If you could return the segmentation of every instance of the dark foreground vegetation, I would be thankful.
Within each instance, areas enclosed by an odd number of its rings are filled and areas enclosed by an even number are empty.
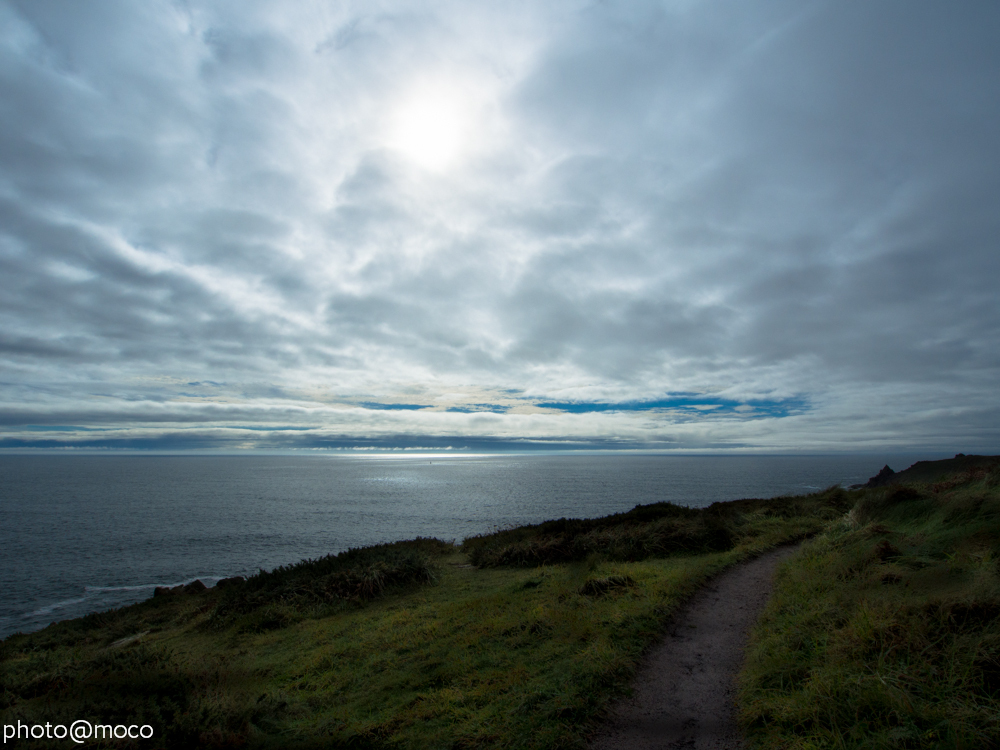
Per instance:
[[[850,491],[834,488],[808,496],[719,503],[700,511],[659,503],[601,519],[554,521],[468,539],[460,547],[428,538],[363,549],[285,567],[216,589],[166,593],[138,605],[62,623],[0,643],[0,723],[67,724],[79,718],[110,724],[149,724],[156,732],[142,747],[581,748],[612,697],[625,691],[638,660],[685,598],[717,571],[781,544],[816,536],[784,569],[779,594],[758,629],[742,688],[743,719],[759,747],[988,747],[997,740],[1000,637],[998,481],[995,463],[938,463],[913,483],[903,471],[888,486]],[[39,740],[30,747],[70,747],[73,743]]]

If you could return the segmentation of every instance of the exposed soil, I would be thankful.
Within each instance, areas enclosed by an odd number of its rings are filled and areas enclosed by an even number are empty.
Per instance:
[[[619,701],[613,706],[608,720],[591,740],[590,750],[740,750],[743,746],[735,720],[736,675],[741,667],[749,631],[770,596],[774,570],[779,562],[793,553],[796,547],[784,547],[724,572],[702,588],[676,616],[665,639],[645,656],[635,679],[632,696]]]

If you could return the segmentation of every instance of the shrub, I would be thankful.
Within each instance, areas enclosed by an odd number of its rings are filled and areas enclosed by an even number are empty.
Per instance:
[[[433,539],[419,539],[350,550],[341,553],[260,572],[240,585],[226,588],[211,620],[217,626],[254,612],[254,617],[241,619],[240,629],[249,632],[261,632],[286,626],[302,618],[293,611],[308,606],[347,601],[358,602],[377,598],[391,589],[428,583],[435,579],[432,559],[453,549],[452,545]]]

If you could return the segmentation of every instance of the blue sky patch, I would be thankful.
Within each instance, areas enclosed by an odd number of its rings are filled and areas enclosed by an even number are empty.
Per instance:
[[[534,405],[540,408],[548,408],[576,414],[602,412],[680,410],[694,415],[698,413],[709,414],[729,414],[740,415],[750,418],[773,417],[786,417],[809,410],[807,402],[800,398],[778,399],[760,399],[743,401],[684,394],[680,394],[662,399],[646,401],[614,402],[539,402]]]
[[[98,431],[107,431],[112,428],[90,428],[81,426],[69,425],[38,425],[30,424],[20,428],[16,427],[9,427],[4,429],[20,429],[25,431],[38,432],[56,431],[61,432],[70,432],[81,431],[85,432]]]

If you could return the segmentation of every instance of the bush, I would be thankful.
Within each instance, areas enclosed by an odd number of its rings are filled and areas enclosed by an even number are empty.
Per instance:
[[[593,554],[615,561],[635,561],[682,552],[693,553],[726,550],[733,545],[735,535],[727,522],[703,513],[679,517],[671,513],[656,520],[637,522],[627,516],[616,523],[608,523],[605,518],[594,521],[570,521],[562,518],[559,523],[528,527],[536,533],[513,534],[506,532],[467,539],[463,546],[473,564],[482,567],[526,567],[582,560]]]
[[[435,579],[432,558],[452,550],[454,546],[436,539],[417,538],[413,540],[350,550],[341,553],[261,572],[239,585],[226,588],[211,620],[216,625],[224,624],[248,614],[255,613],[253,618],[241,620],[240,629],[249,632],[257,632],[284,627],[302,618],[293,612],[304,607],[348,601],[357,602],[374,599],[393,589],[428,583]]]

